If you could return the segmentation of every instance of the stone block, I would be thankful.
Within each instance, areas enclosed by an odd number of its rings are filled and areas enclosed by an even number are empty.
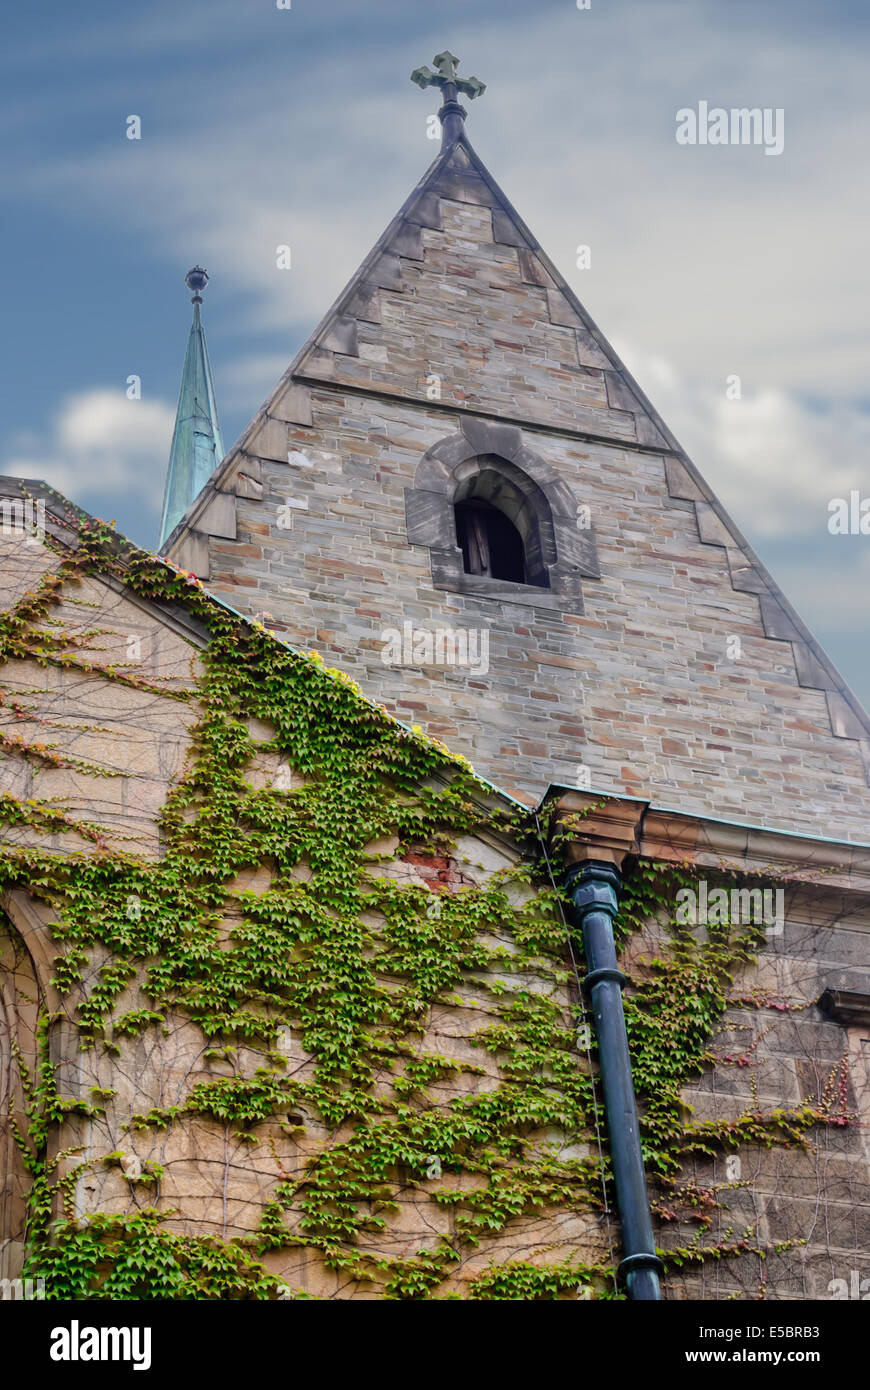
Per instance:
[[[234,495],[220,492],[215,492],[210,500],[197,518],[197,528],[199,532],[211,536],[235,540],[237,535],[236,516],[236,504]]]
[[[409,220],[401,222],[389,241],[389,251],[397,256],[419,261],[423,261],[423,250],[422,231],[420,226]]]
[[[528,241],[512,219],[505,212],[498,208],[493,208],[492,215],[493,239],[496,243],[525,248],[529,245]]]
[[[411,223],[424,227],[440,231],[443,225],[441,211],[440,199],[436,193],[428,192],[420,195],[406,214],[407,220]]]
[[[265,417],[259,426],[246,441],[245,448],[248,453],[259,458],[283,462],[287,461],[289,430],[285,420],[270,415]]]
[[[270,408],[270,414],[280,421],[306,426],[312,425],[311,400],[309,388],[291,381],[276,399]],[[354,316],[363,319],[367,315],[357,312]]]
[[[318,341],[319,347],[324,351],[345,355],[359,356],[358,333],[357,321],[349,316],[337,315]]]

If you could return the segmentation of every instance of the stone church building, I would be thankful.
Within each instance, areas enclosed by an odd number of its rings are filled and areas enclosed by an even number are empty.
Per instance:
[[[483,91],[445,52],[412,80],[441,90],[441,151],[237,442],[224,454],[201,316],[205,271],[189,272],[194,308],[156,558],[38,483],[1,479],[0,854],[0,1152],[4,1166],[1,1277],[42,1280],[49,1298],[870,1298],[870,719],[469,143],[461,101]]]

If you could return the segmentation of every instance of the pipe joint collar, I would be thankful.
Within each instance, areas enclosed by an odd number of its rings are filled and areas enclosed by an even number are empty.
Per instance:
[[[586,914],[592,911],[603,911],[613,918],[618,912],[617,892],[621,884],[621,876],[613,865],[590,861],[569,869],[566,883],[572,897],[572,901],[582,921]]]
[[[595,985],[605,982],[615,982],[622,990],[628,982],[628,977],[618,969],[603,967],[588,973],[583,982],[587,991],[591,991]]]
[[[651,1270],[660,1275],[664,1273],[664,1265],[661,1259],[653,1252],[638,1252],[624,1257],[618,1264],[618,1274],[624,1278],[629,1274],[638,1270]]]

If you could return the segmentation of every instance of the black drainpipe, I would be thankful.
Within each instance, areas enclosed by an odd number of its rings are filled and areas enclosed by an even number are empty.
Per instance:
[[[637,1115],[621,992],[627,978],[618,970],[612,923],[618,911],[617,894],[622,878],[614,864],[590,860],[570,867],[566,882],[582,932],[588,973],[584,983],[590,996],[595,1024],[617,1202],[622,1229],[624,1254],[618,1268],[630,1300],[660,1301],[659,1272],[664,1268],[655,1250],[639,1135]]]

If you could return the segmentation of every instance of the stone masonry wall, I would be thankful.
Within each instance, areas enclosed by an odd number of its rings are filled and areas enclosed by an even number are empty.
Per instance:
[[[683,1093],[696,1124],[824,1100],[831,1110],[832,1122],[809,1131],[807,1149],[745,1145],[688,1163],[682,1176],[720,1201],[721,1209],[710,1209],[711,1225],[699,1243],[728,1237],[738,1242],[749,1229],[766,1241],[795,1243],[778,1253],[684,1267],[667,1278],[667,1297],[719,1300],[731,1296],[821,1300],[870,1297],[870,1021],[849,1025],[833,1021],[817,1004],[827,989],[870,992],[870,910],[865,895],[842,895],[820,888],[787,892],[783,932],[769,935],[764,952],[735,978],[732,1004],[710,1046],[717,1063]],[[656,948],[655,930],[632,942],[628,964],[636,978],[643,978],[643,960]],[[665,1249],[681,1246],[696,1237],[666,1219],[657,1222],[657,1243]]]
[[[76,1011],[105,983],[100,971],[114,958],[100,945],[89,952],[78,984],[62,996],[51,983],[65,947],[54,929],[58,915],[38,883],[5,890],[0,903],[0,1137],[0,1278],[17,1276],[23,1259],[29,1177],[14,1133],[28,1135],[28,1106],[40,1063],[35,1030],[38,1005],[53,1014],[48,1041],[57,1091],[70,1108],[50,1130],[48,1158],[55,1219],[71,1212],[83,1230],[95,1212],[125,1215],[156,1207],[171,1230],[229,1240],[254,1233],[278,1185],[301,1179],[310,1158],[353,1134],[354,1124],[331,1128],[312,1114],[274,1113],[243,1136],[237,1124],[198,1114],[181,1114],[168,1128],[136,1129],[133,1117],[184,1103],[195,1085],[275,1066],[268,1048],[240,1043],[226,1059],[207,1052],[203,1032],[179,1011],[133,1032],[109,1023],[101,1045],[82,1049]],[[70,666],[8,660],[2,663],[0,791],[65,815],[72,824],[62,832],[41,829],[4,814],[3,847],[93,858],[96,873],[103,851],[163,858],[159,816],[167,795],[187,768],[189,723],[198,716],[197,702],[172,697],[194,689],[202,645],[165,612],[120,592],[120,586],[93,577],[67,581],[46,625],[69,656]],[[501,1059],[471,1039],[495,1018],[493,999],[525,988],[551,996],[569,1021],[574,997],[549,967],[531,979],[494,960],[431,1009],[415,1041],[417,1053],[449,1057],[452,1066],[426,1088],[433,1108],[506,1084]],[[604,1222],[588,1209],[552,1208],[524,1215],[464,1257],[442,1291],[462,1291],[489,1263],[540,1252],[552,1261],[571,1259],[597,1264],[607,1259]],[[517,859],[494,838],[464,836],[451,854],[412,849],[400,857],[397,840],[371,844],[367,873],[433,894],[432,903],[489,879]],[[365,1248],[374,1257],[411,1258],[455,1223],[454,1209],[432,1200],[442,1183],[423,1169],[400,1175],[394,1212]],[[296,1212],[291,1218],[287,1246],[264,1256],[265,1265],[297,1288],[322,1297],[374,1297],[372,1286],[329,1271],[318,1253],[305,1247]],[[31,537],[3,537],[4,604],[8,609],[57,568],[57,557]],[[244,913],[243,893],[264,894],[272,885],[273,867],[267,863],[228,880],[218,932],[227,952]],[[569,1160],[589,1156],[593,1137],[544,1129],[529,1136],[529,1151]],[[287,1024],[278,1041],[288,1082],[308,1080],[316,1062],[303,1046],[301,1028]],[[150,1006],[143,961],[112,1005],[113,1020]],[[254,789],[275,783],[279,757],[268,750],[255,752],[244,772]],[[488,947],[508,953],[515,949],[510,921],[486,933]],[[251,739],[269,742],[276,730],[252,718]],[[130,688],[117,677],[131,671],[151,688]],[[533,895],[518,883],[506,891],[519,904]],[[101,1105],[92,1117],[73,1112],[76,1103],[92,1107],[97,1096]],[[377,1083],[381,1095],[392,1095],[388,1069]],[[450,1181],[474,1187],[475,1177],[462,1173]],[[300,863],[293,874],[304,881],[312,872]],[[376,933],[379,913],[366,923]]]
[[[751,1229],[766,1241],[798,1242],[763,1261],[753,1253],[669,1275],[667,1297],[852,1297],[870,1275],[867,1253],[870,1215],[870,1028],[832,1022],[816,1003],[826,988],[870,992],[870,907],[865,894],[819,886],[789,893],[783,932],[771,935],[757,963],[735,978],[730,1010],[712,1047],[717,1063],[684,1093],[695,1120],[796,1106],[804,1099],[829,1098],[831,1123],[812,1129],[807,1150],[743,1147],[694,1163],[684,1174],[723,1205],[711,1210],[710,1242]],[[78,988],[61,1001],[50,984],[60,944],[52,931],[55,913],[36,885],[6,892],[0,947],[0,1094],[24,1127],[24,1096],[13,1043],[34,1071],[34,998],[56,1011],[50,1042],[60,1095],[85,1102],[103,1093],[102,1112],[92,1117],[68,1114],[52,1134],[53,1181],[73,1175],[73,1209],[83,1223],[97,1210],[126,1214],[156,1204],[176,1230],[233,1238],[253,1231],[278,1182],[292,1182],[310,1156],[336,1137],[311,1115],[274,1115],[256,1125],[254,1146],[211,1117],[186,1113],[164,1131],[129,1129],[133,1114],[181,1103],[196,1083],[267,1064],[267,1053],[241,1045],[234,1061],[204,1055],[203,1034],[179,1013],[132,1036],[107,1034],[117,1050],[79,1051],[74,1009],[100,981],[101,953],[93,952]],[[171,696],[192,688],[200,667],[200,643],[173,617],[93,577],[71,583],[52,610],[50,629],[69,655],[69,667],[9,661],[3,665],[1,788],[10,796],[39,798],[74,818],[80,829],[52,835],[14,825],[4,828],[4,844],[95,856],[133,844],[136,855],[160,856],[159,812],[168,790],[184,772],[193,707]],[[577,1000],[547,972],[519,975],[496,964],[469,974],[451,999],[432,1008],[418,1048],[453,1059],[460,1068],[431,1085],[432,1106],[447,1108],[455,1097],[494,1088],[503,1080],[500,1058],[473,1044],[498,989],[548,992],[568,1017]],[[592,1211],[543,1206],[469,1254],[440,1292],[463,1292],[491,1260],[607,1262],[620,1233]],[[399,852],[397,842],[371,844],[368,872],[437,893],[459,893],[515,863],[515,854],[494,838],[466,836],[451,853]],[[399,1185],[397,1209],[367,1247],[375,1255],[410,1257],[450,1227],[452,1211],[432,1200],[439,1179],[409,1171]],[[372,1287],[335,1276],[303,1245],[267,1254],[265,1263],[295,1286],[330,1298],[371,1298]],[[20,1264],[26,1178],[17,1162],[4,1103],[0,1149],[6,1175],[2,1277],[13,1276]],[[4,540],[5,605],[22,598],[57,561],[32,539]],[[222,933],[228,944],[243,909],[238,894],[267,892],[273,872],[266,864],[227,883]],[[539,1152],[567,1159],[595,1157],[594,1137],[548,1130],[529,1136]],[[626,952],[625,969],[639,981],[663,936],[650,922]],[[279,1041],[290,1075],[303,1080],[314,1062],[290,1025]],[[675,1229],[659,1203],[659,1242],[673,1248],[694,1239],[694,1230]],[[131,688],[104,674],[138,661],[152,689]],[[116,1001],[116,1013],[148,1006],[137,976]],[[263,751],[250,761],[251,784],[270,775],[271,754]],[[509,955],[515,944],[508,921],[488,941]],[[273,731],[251,720],[251,738],[268,742]],[[24,744],[45,749],[43,759],[24,755]],[[528,890],[517,883],[509,890],[520,904]],[[148,1180],[152,1164],[163,1167],[159,1182]],[[688,513],[673,508],[676,527]]]
[[[170,540],[168,553],[244,614],[262,613],[294,643],[323,653],[398,717],[440,738],[503,789],[535,802],[549,783],[590,785],[722,817],[865,840],[870,727],[781,598],[590,319],[464,139],[439,157]],[[601,573],[572,562],[569,533],[562,529],[558,558],[570,596],[494,583],[491,595],[450,591],[433,582],[433,554],[415,529],[428,500],[418,472],[426,451],[466,430],[496,443],[507,425],[570,504],[589,510]],[[488,642],[487,665],[384,664],[385,636],[405,626],[412,632],[461,628]],[[456,560],[456,538],[442,512],[438,549]]]
[[[408,542],[404,496],[427,449],[459,431],[463,416],[440,408],[366,398],[323,387],[310,389],[311,426],[288,423],[283,433],[293,454],[304,454],[311,466],[242,457],[239,468],[258,467],[262,496],[236,498],[236,537],[210,537],[207,587],[244,613],[269,613],[268,623],[301,648],[319,650],[399,718],[417,724],[472,761],[479,773],[515,795],[536,801],[549,783],[578,784],[578,764],[586,765],[590,785],[714,815],[847,838],[865,839],[866,778],[857,740],[834,736],[824,692],[800,685],[791,643],[767,637],[756,595],[733,589],[724,546],[701,541],[693,503],[669,496],[663,455],[526,430],[523,441],[550,465],[593,516],[602,579],[583,579],[583,614],[436,589],[432,582],[429,550]],[[384,665],[385,634],[406,624],[434,632],[444,626],[487,634],[488,670]],[[743,656],[730,661],[726,639],[739,636]]]

